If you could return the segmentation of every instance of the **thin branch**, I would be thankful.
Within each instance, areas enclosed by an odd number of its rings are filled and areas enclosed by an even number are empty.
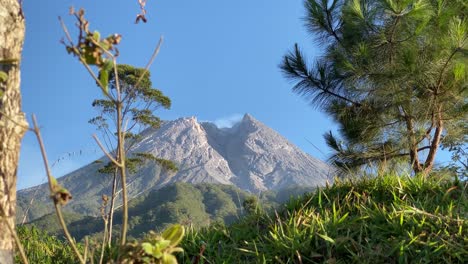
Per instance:
[[[356,106],[361,106],[362,104],[358,102],[352,100],[348,98],[337,93],[333,92],[328,89],[323,88],[320,86],[315,84],[316,80],[311,76],[307,73],[306,77],[314,86],[320,90],[346,102],[348,102]]]
[[[325,8],[327,20],[328,25],[330,29],[332,35],[339,44],[342,45],[341,41],[334,28],[331,19],[331,15],[330,11],[326,6]]]
[[[52,182],[53,180],[48,161],[43,141],[41,136],[40,131],[35,115],[32,115],[33,125],[34,125],[33,130],[37,138],[40,148],[45,168],[48,179],[50,191],[53,192],[53,187]],[[68,230],[63,217],[59,203],[54,200],[54,204],[57,215],[66,237],[72,247],[73,250],[79,259],[81,263],[85,264],[85,260],[84,260],[77,247],[75,242],[71,236]]]
[[[40,188],[37,188],[34,193],[32,198],[26,210],[25,210],[21,224],[22,225],[24,225],[26,221],[28,213],[30,209],[31,208],[37,193],[39,189]]]
[[[150,66],[151,66],[154,61],[154,60],[157,56],[160,50],[160,48],[163,42],[164,38],[165,37],[161,36],[159,41],[149,61],[145,67],[145,70],[143,74],[141,75],[136,84],[135,87],[138,87],[139,84],[148,71]]]
[[[97,77],[90,67],[86,62],[81,56],[77,56],[79,57],[79,61],[83,64],[89,73],[96,82],[104,94],[112,100],[115,101],[115,100],[108,92]],[[69,33],[68,29],[60,16],[58,18],[60,22],[62,28],[67,38],[67,39],[74,48],[74,45],[71,37]]]
[[[66,37],[67,37],[67,39],[72,46],[74,46],[74,44],[70,34],[69,33],[69,32],[66,26],[61,17],[60,15],[58,18],[62,28],[64,32]]]
[[[418,147],[417,152],[422,152],[420,151],[426,150],[431,148],[431,146],[425,146],[420,148],[419,149]]]
[[[434,94],[437,95],[439,90],[442,83],[443,75],[445,71],[446,70],[449,63],[458,51],[462,49],[458,48],[451,53],[446,62],[445,62],[443,67],[441,71],[438,79],[437,86],[435,88]]]
[[[100,257],[99,264],[102,264],[103,262],[105,247],[107,243],[106,244],[106,240],[108,236],[107,232],[108,233],[109,232],[108,229],[108,219],[107,221],[108,216],[105,216],[104,219],[104,226],[103,239],[101,249],[101,253]]]
[[[115,57],[113,57],[113,66],[115,82],[115,85],[117,93],[117,100],[116,104],[120,104],[122,101],[121,95],[122,91],[121,90],[119,78],[118,73],[118,68],[117,61]]]
[[[121,164],[114,159],[109,153],[110,152],[107,152],[102,144],[98,138],[95,134],[93,134],[93,138],[94,138],[96,142],[99,146],[103,152],[116,166],[121,167]]]
[[[87,235],[85,238],[85,247],[84,256],[85,262],[87,258],[89,243]]]

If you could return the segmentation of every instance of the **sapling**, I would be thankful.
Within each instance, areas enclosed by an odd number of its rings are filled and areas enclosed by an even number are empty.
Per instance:
[[[99,31],[89,31],[89,23],[85,18],[83,9],[76,11],[72,8],[70,12],[77,20],[77,26],[79,30],[78,41],[74,43],[67,28],[61,19],[60,20],[67,39],[62,41],[68,53],[74,55],[84,66],[93,78],[105,98],[93,101],[93,106],[99,108],[103,114],[91,120],[101,129],[105,131],[105,143],[111,143],[110,135],[115,135],[117,144],[113,153],[109,152],[95,134],[93,137],[99,146],[110,161],[106,166],[110,171],[117,172],[120,177],[122,192],[122,206],[123,212],[120,245],[125,247],[128,227],[128,210],[127,173],[133,162],[140,162],[146,159],[150,159],[164,166],[170,170],[176,170],[175,165],[169,161],[155,157],[148,153],[133,153],[134,156],[127,157],[127,153],[133,142],[137,139],[138,135],[131,133],[132,129],[148,127],[159,127],[161,121],[151,113],[155,107],[162,106],[168,108],[171,101],[158,90],[151,87],[148,69],[159,51],[162,39],[160,41],[148,64],[143,70],[127,65],[117,65],[117,59],[119,52],[116,46],[120,43],[121,35],[114,34],[102,39]],[[110,118],[115,124],[115,134],[111,134],[107,123]],[[168,255],[151,255],[165,263],[164,259],[168,257],[171,261],[176,259]],[[178,232],[182,238],[184,231],[183,227],[177,227]],[[97,74],[92,67],[97,68]]]

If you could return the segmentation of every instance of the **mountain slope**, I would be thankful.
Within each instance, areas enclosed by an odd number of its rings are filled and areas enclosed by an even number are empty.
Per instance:
[[[146,232],[153,230],[163,230],[168,224],[179,223],[197,228],[204,227],[215,222],[229,224],[237,220],[246,213],[241,204],[252,195],[232,185],[209,184],[205,183],[195,185],[181,182],[168,185],[160,189],[151,191],[133,200],[129,207],[129,234],[134,237],[140,237]],[[71,233],[75,239],[80,240],[87,235],[101,238],[104,226],[101,216],[94,217],[81,215],[74,213],[65,213],[64,217]],[[36,219],[26,226],[32,225],[53,235],[63,237],[63,231],[59,224],[55,212]],[[259,197],[262,207],[269,209],[284,201],[276,192],[270,191]],[[115,215],[114,230],[117,236],[120,229],[121,219],[121,212],[117,211]],[[302,189],[302,193],[307,191]]]
[[[156,156],[174,161],[180,170],[176,173],[168,173],[152,162],[147,162],[140,167],[138,172],[128,177],[129,196],[134,198],[152,189],[157,189],[174,182],[199,183],[232,184],[244,190],[256,193],[260,191],[281,189],[291,185],[312,186],[320,186],[330,179],[331,167],[303,152],[276,132],[246,113],[242,120],[231,128],[219,128],[209,122],[198,122],[195,117],[178,119],[174,121],[164,122],[159,130],[147,129],[141,135],[141,140],[134,145],[131,151],[152,153]],[[64,208],[69,211],[95,216],[99,214],[101,195],[109,194],[111,189],[110,176],[97,173],[102,164],[92,163],[60,178],[59,182],[73,194],[74,199]],[[30,202],[34,197],[33,205],[27,214],[29,221],[51,212],[53,208],[48,195],[48,188],[45,184],[19,191],[18,196],[18,216],[20,220]]]

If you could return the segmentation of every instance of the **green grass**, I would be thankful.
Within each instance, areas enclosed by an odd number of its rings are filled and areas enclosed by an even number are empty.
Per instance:
[[[436,177],[430,178],[385,176],[383,177],[340,180],[332,185],[288,202],[275,212],[266,213],[259,210],[227,226],[218,222],[202,229],[189,229],[181,245],[186,252],[178,254],[179,263],[373,263],[463,263],[468,257],[468,203],[467,183],[451,179]],[[67,244],[36,229],[20,228],[19,235],[24,244],[31,263],[73,263],[73,254]],[[116,255],[119,248],[115,247],[107,255]],[[99,257],[99,246],[92,246],[96,248],[94,259]]]
[[[468,258],[468,230],[467,216],[468,208],[466,184],[458,181],[432,178],[427,179],[406,177],[387,176],[383,177],[338,181],[333,185],[298,199],[292,200],[276,213],[272,214],[259,213],[248,217],[228,227],[218,225],[200,230],[189,231],[182,245],[186,253],[179,259],[181,263],[190,263],[198,256],[201,263],[410,263],[461,263]]]
[[[25,251],[25,253],[30,263],[53,264],[59,264],[80,263],[76,258],[72,249],[68,243],[35,227],[18,226],[17,231]],[[22,263],[18,254],[15,258],[15,263]],[[82,245],[78,244],[80,250],[83,250]]]

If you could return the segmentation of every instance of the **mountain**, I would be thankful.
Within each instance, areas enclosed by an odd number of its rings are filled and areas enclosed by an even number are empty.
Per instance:
[[[177,173],[164,172],[154,162],[147,162],[141,166],[137,172],[128,177],[128,185],[129,197],[134,198],[153,189],[158,189],[174,182],[224,184],[236,186],[243,190],[255,193],[267,190],[279,190],[292,185],[307,186],[321,186],[331,179],[331,169],[327,164],[306,154],[272,129],[257,120],[247,113],[241,121],[231,128],[219,128],[210,122],[198,122],[195,117],[183,118],[166,122],[157,130],[147,129],[141,133],[141,140],[132,147],[132,152],[147,152],[159,157],[174,161],[179,169]],[[98,169],[102,167],[102,163],[92,163],[58,179],[60,183],[70,191],[74,198],[64,209],[72,212],[94,216],[98,215],[102,194],[109,194],[111,189],[110,176],[97,173]],[[27,211],[27,219],[32,220],[51,212],[53,207],[48,196],[48,186],[45,184],[18,191],[18,216],[20,221],[33,198],[33,206]]]

